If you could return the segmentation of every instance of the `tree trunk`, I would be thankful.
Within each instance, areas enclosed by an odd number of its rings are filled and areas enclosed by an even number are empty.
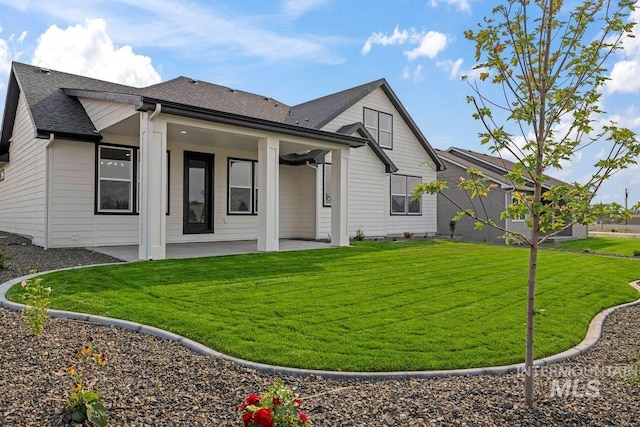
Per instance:
[[[525,361],[525,402],[528,407],[534,408],[534,393],[533,391],[534,377],[533,363],[534,359],[534,327],[535,305],[535,292],[538,248],[539,246],[537,236],[534,236],[530,250],[527,295],[527,315],[526,338]]]

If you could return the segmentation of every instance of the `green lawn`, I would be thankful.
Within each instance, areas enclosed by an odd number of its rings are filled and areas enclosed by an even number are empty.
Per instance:
[[[590,238],[552,244],[555,248],[572,250],[607,254],[611,254],[629,256],[633,256],[635,250],[640,252],[640,238],[605,237],[590,237]]]
[[[184,335],[222,352],[250,360],[295,367],[354,371],[451,369],[523,362],[528,251],[520,248],[445,241],[405,241],[392,243],[362,242],[351,247],[309,251],[255,254],[185,260],[169,260],[89,268],[45,275],[45,286],[52,286],[52,308],[97,314],[145,323]],[[636,299],[639,295],[627,282],[640,278],[640,262],[633,259],[600,257],[557,251],[543,251],[540,255],[536,326],[536,358],[568,349],[583,338],[592,316],[607,307]],[[14,286],[9,293],[12,300],[19,300],[20,286]]]

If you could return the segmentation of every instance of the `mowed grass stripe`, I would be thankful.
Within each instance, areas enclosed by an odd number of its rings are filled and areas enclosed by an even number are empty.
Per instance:
[[[52,302],[54,308],[93,313],[136,321],[180,333],[230,355],[261,362],[302,368],[362,371],[451,369],[519,362],[523,359],[528,251],[520,248],[455,242],[407,241],[391,243],[362,242],[351,247],[288,253],[255,254],[187,260],[172,260],[99,267],[45,275],[45,285],[53,287]],[[591,318],[603,308],[635,299],[638,293],[626,284],[640,277],[640,263],[632,259],[609,259],[573,253],[546,251],[540,253],[539,270],[536,357],[542,357],[568,348],[581,340]],[[11,289],[10,296],[19,301],[20,286]]]

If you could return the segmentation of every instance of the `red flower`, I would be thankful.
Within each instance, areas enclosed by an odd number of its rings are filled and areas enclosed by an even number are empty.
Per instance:
[[[273,397],[272,402],[274,406],[277,406],[281,404],[281,399],[277,397]]]
[[[302,402],[301,399],[297,398],[295,400],[294,398],[294,402],[293,400],[295,406],[297,407],[301,407]]]
[[[308,422],[308,418],[306,414],[303,412],[299,412],[298,414],[300,418],[304,425],[305,424]]]
[[[260,402],[261,398],[261,397],[252,393],[250,394],[249,394],[245,402],[247,406],[248,405],[255,405]]]
[[[245,427],[248,427],[252,419],[253,415],[251,412],[246,412],[245,414],[244,412],[242,419]]]
[[[253,418],[253,422],[256,426],[261,427],[273,427],[273,422],[271,412],[271,410],[266,408],[262,408],[255,412]]]

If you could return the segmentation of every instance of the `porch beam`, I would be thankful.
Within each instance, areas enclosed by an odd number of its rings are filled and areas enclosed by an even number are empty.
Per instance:
[[[257,251],[279,251],[279,148],[280,142],[278,138],[270,137],[258,139],[258,218]]]
[[[331,244],[334,246],[349,246],[348,213],[348,178],[349,156],[350,153],[348,149],[335,149],[331,151],[332,173],[331,219]]]
[[[140,178],[139,211],[139,260],[166,259],[166,218],[167,196],[166,192],[167,184],[167,121],[153,118],[153,113],[141,112],[140,123],[140,169],[138,173]]]

